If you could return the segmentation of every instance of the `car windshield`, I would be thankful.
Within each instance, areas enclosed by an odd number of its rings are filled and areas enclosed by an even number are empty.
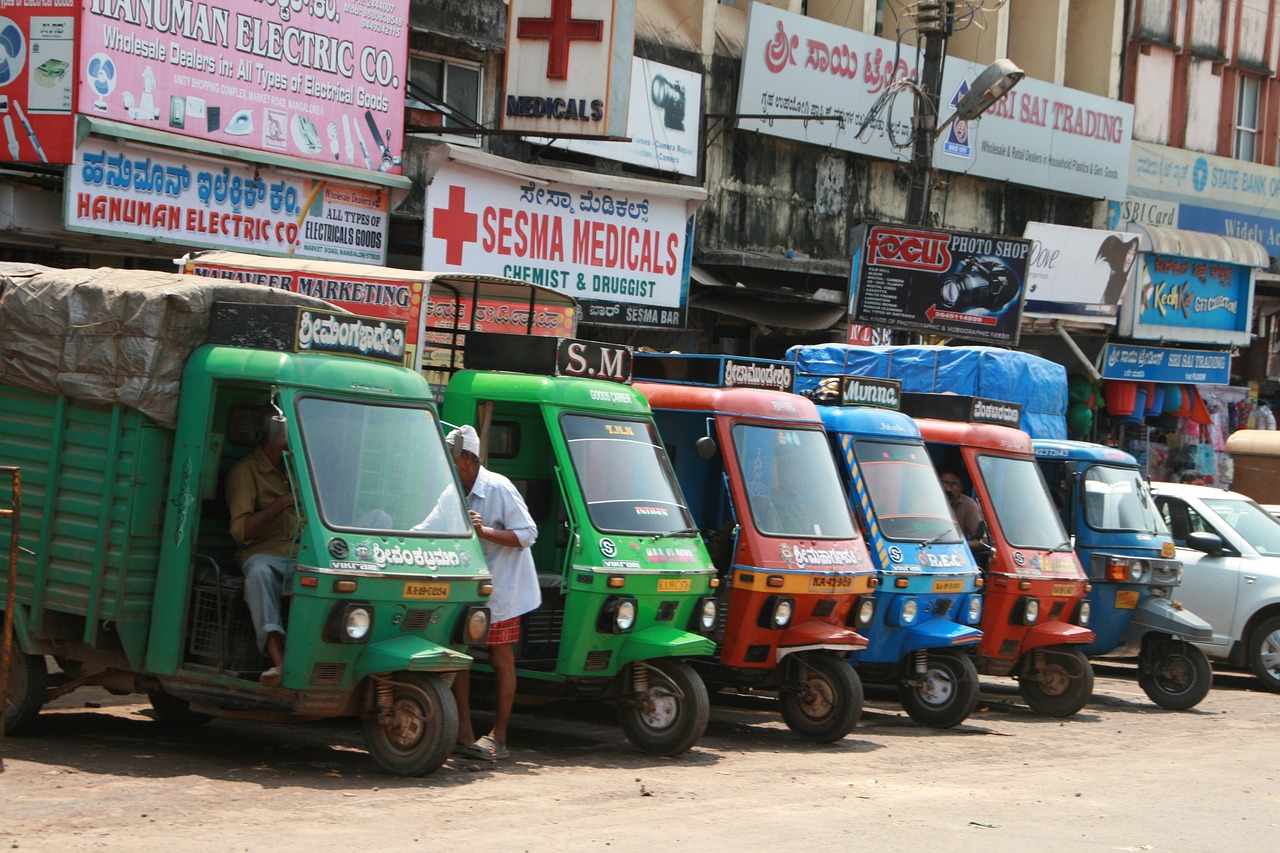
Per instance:
[[[1092,529],[1157,534],[1167,534],[1168,530],[1152,499],[1147,486],[1137,469],[1104,465],[1092,465],[1086,470],[1083,481],[1085,505],[1084,510],[1086,522]]]
[[[873,441],[859,441],[854,444],[854,452],[880,532],[890,540],[911,541],[959,542],[962,538],[952,517],[936,471],[923,445]]]
[[[601,532],[647,534],[659,535],[693,529],[693,520],[676,483],[668,458],[651,422],[637,418],[618,418],[565,414],[561,420],[576,478],[584,498],[592,525]]]
[[[747,496],[751,517],[760,533],[771,536],[840,539],[852,539],[857,535],[835,463],[823,432],[819,430],[737,423],[732,428],[734,451]]]
[[[1063,546],[1069,541],[1048,492],[1038,465],[1033,459],[982,454],[978,458],[979,472],[991,501],[998,525],[1009,545],[1020,548],[1051,549]]]
[[[402,535],[469,536],[472,529],[458,487],[456,471],[449,456],[435,412],[425,407],[378,405],[347,400],[303,397],[296,403],[305,456],[322,519],[327,528]]]
[[[1235,498],[1215,498],[1204,499],[1204,504],[1240,535],[1260,554],[1266,556],[1280,556],[1280,523],[1260,506],[1252,501]]]

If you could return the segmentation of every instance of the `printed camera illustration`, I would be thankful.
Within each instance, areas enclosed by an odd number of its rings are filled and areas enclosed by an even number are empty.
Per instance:
[[[661,75],[655,75],[651,85],[651,99],[654,105],[664,112],[664,125],[669,129],[683,131],[686,111],[686,93],[683,85],[677,82],[670,81]]]
[[[947,310],[960,311],[977,308],[998,312],[1016,298],[1020,289],[1016,274],[1000,258],[989,256],[967,257],[950,273],[944,278],[940,288],[940,301]]]

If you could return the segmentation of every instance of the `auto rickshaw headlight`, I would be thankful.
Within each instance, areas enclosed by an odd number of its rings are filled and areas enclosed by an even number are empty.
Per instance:
[[[371,632],[375,609],[367,602],[339,601],[334,603],[326,622],[323,634],[325,642],[349,644],[366,642]]]
[[[898,627],[909,626],[915,623],[919,615],[919,600],[913,596],[895,597],[889,612],[887,622]]]
[[[981,621],[983,609],[983,601],[980,595],[975,594],[968,597],[965,610],[965,621],[971,625],[978,625]]]
[[[708,596],[701,599],[694,610],[693,629],[696,633],[709,634],[713,632],[716,626],[718,614],[718,604],[716,598]]]
[[[866,595],[858,598],[856,605],[852,612],[853,614],[853,623],[855,627],[864,628],[872,625],[874,619],[876,607],[876,599],[870,595]]]
[[[794,611],[794,600],[788,597],[780,596],[770,596],[764,603],[761,609],[758,623],[759,627],[777,629],[784,629],[790,624]]]
[[[1040,603],[1038,599],[1034,597],[1021,597],[1011,613],[1015,621],[1025,625],[1032,625],[1036,623],[1039,617]]]
[[[1147,572],[1147,564],[1143,561],[1139,560],[1132,563],[1129,570],[1129,579],[1133,582],[1139,582]]]
[[[599,614],[597,625],[597,630],[602,633],[616,634],[627,633],[632,630],[637,619],[638,609],[638,604],[635,598],[628,596],[613,596],[606,600]]]
[[[1088,627],[1091,615],[1091,602],[1087,600],[1082,600],[1079,605],[1077,613],[1077,624],[1082,627]]]
[[[468,606],[464,613],[461,622],[461,632],[460,641],[466,645],[484,645],[487,639],[491,618],[490,611],[486,606]]]

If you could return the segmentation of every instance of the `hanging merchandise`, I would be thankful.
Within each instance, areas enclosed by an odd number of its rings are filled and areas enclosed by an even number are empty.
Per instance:
[[[1108,414],[1113,417],[1122,417],[1134,414],[1138,384],[1134,382],[1123,380],[1108,380],[1104,386],[1105,403]]]
[[[1147,383],[1148,389],[1147,403],[1145,411],[1146,416],[1151,417],[1158,416],[1163,412],[1165,391],[1166,386],[1158,383]]]
[[[1083,401],[1072,405],[1067,409],[1066,420],[1069,437],[1077,439],[1086,438],[1092,430],[1094,421],[1094,412]]]
[[[1177,417],[1181,418],[1185,418],[1190,415],[1194,405],[1196,394],[1194,386],[1188,385],[1182,385],[1180,389],[1181,398],[1179,407],[1171,413]]]
[[[1211,417],[1206,402],[1198,391],[1194,386],[1187,386],[1192,389],[1193,395],[1189,416],[1191,420],[1200,425],[1208,425],[1211,421]]]
[[[1164,385],[1163,412],[1167,414],[1175,414],[1182,405],[1183,399],[1183,392],[1181,387],[1176,384]]]
[[[1142,423],[1146,408],[1147,392],[1146,383],[1137,383],[1133,406],[1132,410],[1128,417],[1124,418],[1125,422],[1138,424]]]

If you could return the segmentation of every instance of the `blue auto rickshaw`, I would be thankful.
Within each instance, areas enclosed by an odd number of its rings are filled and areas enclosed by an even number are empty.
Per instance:
[[[1091,621],[1096,640],[1081,649],[1089,656],[1137,656],[1139,684],[1151,700],[1164,709],[1185,710],[1201,702],[1211,686],[1212,672],[1208,658],[1192,643],[1210,641],[1212,633],[1209,623],[1179,605],[1172,596],[1181,579],[1182,565],[1175,558],[1175,545],[1133,456],[1116,448],[1072,440],[1034,439],[1034,451],[1049,488],[1060,507],[1061,518],[1090,581]]]

